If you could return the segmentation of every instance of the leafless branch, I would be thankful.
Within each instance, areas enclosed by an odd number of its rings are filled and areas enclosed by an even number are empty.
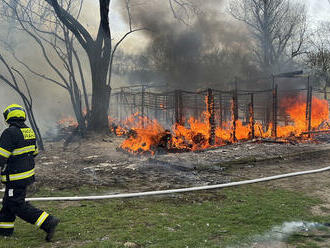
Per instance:
[[[197,14],[198,13],[198,9],[191,3],[187,1],[183,0],[168,0],[170,8],[175,19],[176,19],[186,25],[189,25],[189,20],[191,17],[191,13]],[[181,17],[179,13],[178,15],[178,12],[182,12],[184,17]]]
[[[93,39],[88,32],[79,21],[75,19],[72,15],[60,6],[57,0],[44,0],[48,3],[53,7],[55,12],[56,12],[57,16],[63,23],[75,36],[81,45],[83,47],[87,50],[89,49],[88,44],[89,44],[93,43]]]
[[[25,85],[29,98],[29,103],[32,108],[32,105],[33,101],[32,96],[30,91],[30,87],[29,89],[27,82],[25,78],[22,74],[21,72],[16,69],[12,67],[12,71],[13,69],[20,77],[23,81]]]

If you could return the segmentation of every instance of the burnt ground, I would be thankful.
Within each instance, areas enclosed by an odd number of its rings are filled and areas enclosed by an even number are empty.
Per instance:
[[[83,185],[110,186],[119,191],[127,192],[174,188],[212,184],[217,184],[246,179],[250,179],[290,172],[320,168],[330,165],[330,137],[320,142],[294,144],[290,143],[285,144],[255,141],[235,144],[199,152],[169,153],[160,152],[154,155],[133,155],[118,148],[123,140],[123,138],[109,136],[105,138],[99,137],[69,144],[65,149],[62,142],[54,142],[46,143],[46,151],[37,157],[37,185],[47,185],[55,189],[68,189]],[[307,188],[312,191],[317,186],[312,181],[313,176],[318,179],[324,178],[325,183],[330,173],[311,175],[287,180],[283,179],[274,183],[274,187],[284,187],[296,189],[306,188],[306,184],[312,184]]]

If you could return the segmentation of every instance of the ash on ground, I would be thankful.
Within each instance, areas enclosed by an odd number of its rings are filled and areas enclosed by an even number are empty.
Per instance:
[[[306,163],[300,168],[293,166],[289,167],[277,166],[277,161],[288,161],[306,159],[318,158],[330,150],[330,144],[324,142],[299,144],[262,142],[252,141],[234,144],[212,149],[196,152],[172,153],[149,155],[134,155],[119,149],[123,138],[113,136],[105,139],[101,137],[73,142],[64,148],[63,142],[46,142],[46,152],[41,153],[36,162],[37,174],[37,185],[47,185],[55,189],[71,188],[84,185],[110,186],[120,190],[129,191],[154,190],[225,183],[245,179],[250,179],[261,176],[265,176],[296,171],[314,167]],[[251,170],[265,168],[262,173],[252,174]],[[251,172],[245,174],[246,168]],[[268,164],[272,161],[272,167]]]

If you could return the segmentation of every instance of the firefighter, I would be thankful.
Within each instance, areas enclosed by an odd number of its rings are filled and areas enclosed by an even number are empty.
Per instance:
[[[55,229],[59,222],[57,218],[51,215],[46,212],[33,207],[30,203],[25,201],[27,186],[31,184],[35,181],[35,176],[34,166],[35,168],[34,158],[38,153],[38,149],[36,145],[36,136],[32,129],[25,125],[26,115],[24,108],[16,104],[14,104],[7,107],[3,113],[4,118],[9,127],[5,129],[0,138],[0,156],[1,178],[1,182],[5,184],[5,191],[2,204],[2,208],[0,212],[0,236],[12,236],[14,229],[14,224],[16,216],[27,222],[35,225],[43,230],[47,233],[46,237],[46,241],[50,242],[54,234]]]

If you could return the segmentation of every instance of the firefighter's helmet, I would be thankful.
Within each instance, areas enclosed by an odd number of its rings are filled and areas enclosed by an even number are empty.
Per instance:
[[[23,107],[19,105],[15,104],[13,104],[9,106],[4,110],[3,115],[6,122],[10,121],[11,120],[21,120],[25,121],[26,119],[26,113]]]

